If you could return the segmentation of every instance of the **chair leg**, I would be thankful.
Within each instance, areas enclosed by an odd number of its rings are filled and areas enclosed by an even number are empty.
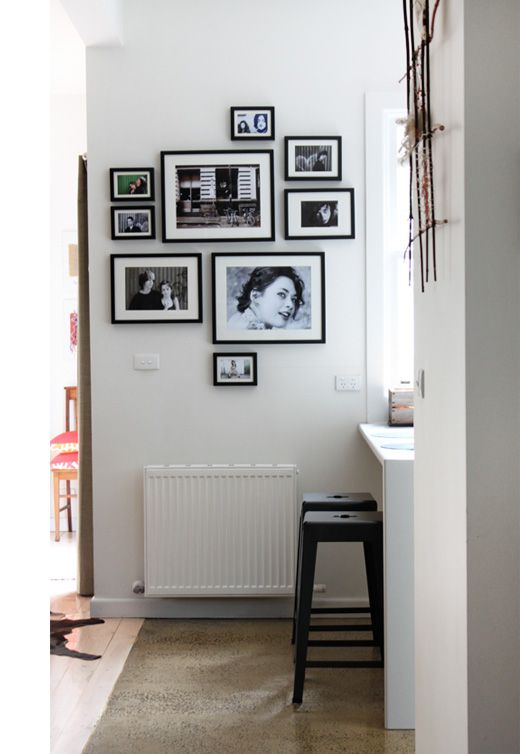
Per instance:
[[[58,474],[54,473],[53,476],[54,512],[55,526],[55,541],[58,542],[60,541],[60,499],[59,495],[60,489],[60,480]]]
[[[72,533],[72,507],[71,488],[71,484],[70,480],[66,480],[66,495],[67,511],[68,531]]]
[[[303,528],[301,555],[300,583],[296,621],[295,670],[293,696],[292,702],[297,705],[302,703],[306,664],[307,658],[308,638],[310,621],[317,547],[317,541],[313,536],[305,532],[305,526]]]

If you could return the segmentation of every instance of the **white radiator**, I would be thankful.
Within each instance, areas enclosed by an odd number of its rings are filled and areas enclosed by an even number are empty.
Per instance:
[[[191,465],[187,466],[146,466],[144,480],[145,526],[145,595],[163,597],[232,596],[268,596],[292,594],[294,589],[295,545],[297,526],[297,467],[292,465],[216,466]]]

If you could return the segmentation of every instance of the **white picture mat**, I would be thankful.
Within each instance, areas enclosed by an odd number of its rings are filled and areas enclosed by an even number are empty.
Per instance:
[[[265,138],[267,136],[272,134],[272,119],[270,111],[263,109],[253,109],[234,111],[233,116],[234,116],[233,125],[234,134],[238,135],[242,138],[252,137],[257,139],[259,135]],[[264,132],[257,132],[254,126],[254,119],[257,114],[261,114],[265,116],[267,127]],[[245,121],[250,129],[250,133],[238,132],[238,126],[241,121]]]
[[[303,178],[306,173],[314,177],[319,175],[320,178],[337,177],[339,170],[338,160],[339,144],[336,139],[318,139],[290,139],[287,144],[288,154],[288,177],[294,177]],[[297,171],[295,163],[296,147],[299,146],[314,147],[318,148],[331,146],[331,167],[329,170],[317,171]]]
[[[288,233],[292,236],[312,236],[351,235],[352,231],[351,215],[352,207],[352,194],[348,192],[339,192],[320,190],[319,194],[309,191],[308,193],[298,192],[287,194]],[[338,224],[334,226],[301,226],[301,205],[303,201],[322,202],[337,202],[338,210]]]
[[[272,177],[270,173],[272,152],[240,152],[235,154],[227,152],[207,153],[165,154],[163,165],[164,207],[164,231],[166,240],[199,240],[219,238],[223,240],[234,239],[247,235],[248,240],[265,239],[267,235],[271,236],[272,218],[271,191]],[[175,176],[177,167],[194,166],[257,165],[260,169],[260,188],[259,192],[260,208],[260,225],[256,227],[203,227],[177,228],[177,213],[175,187]]]
[[[215,328],[218,341],[253,342],[288,341],[305,340],[321,340],[323,331],[322,312],[322,258],[318,256],[311,256],[299,255],[293,256],[280,253],[266,256],[234,255],[225,258],[221,257],[215,257],[214,279],[215,303]],[[239,330],[227,327],[227,282],[226,271],[228,267],[277,267],[310,267],[311,289],[311,327],[303,329],[291,328],[274,328],[270,330]]]
[[[145,260],[137,257],[135,262],[128,258],[114,258],[114,311],[115,319],[119,321],[136,321],[159,320],[159,319],[179,321],[188,319],[192,320],[199,315],[200,309],[198,279],[198,258],[172,256],[171,258],[146,256]],[[125,308],[126,292],[125,269],[130,268],[146,269],[155,267],[185,267],[188,271],[187,289],[188,301],[188,310],[130,310]]]

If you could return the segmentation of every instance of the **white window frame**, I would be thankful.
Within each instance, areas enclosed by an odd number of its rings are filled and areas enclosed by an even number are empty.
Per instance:
[[[398,316],[398,292],[390,284],[387,261],[388,244],[385,244],[385,200],[388,196],[389,181],[392,177],[388,170],[389,127],[406,114],[405,91],[397,90],[393,92],[366,92],[365,103],[366,235],[366,351],[367,397],[366,416],[369,423],[386,422],[388,414],[388,394],[389,380],[396,381],[389,373],[389,351],[392,347],[389,335]]]

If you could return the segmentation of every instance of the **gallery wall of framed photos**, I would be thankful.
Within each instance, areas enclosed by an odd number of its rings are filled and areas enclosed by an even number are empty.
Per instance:
[[[274,149],[234,149],[160,150],[161,231],[163,243],[205,244],[276,241],[275,206]],[[282,251],[268,252],[211,253],[211,292],[212,342],[216,344],[306,344],[326,342],[326,272],[324,251]],[[202,254],[152,254],[111,254],[111,320],[113,324],[202,323]],[[355,239],[354,188],[315,187],[315,181],[341,181],[342,171],[342,136],[284,136],[284,181],[313,181],[314,188],[283,189],[284,240],[288,241]],[[111,205],[111,238],[115,241],[156,239],[155,207],[137,202],[155,199],[155,168],[127,168],[109,168],[110,201],[126,203]],[[275,107],[271,106],[230,106],[230,140],[235,141],[275,140]],[[250,377],[230,375],[214,356],[213,385],[257,385],[257,353],[253,358],[240,361]]]

